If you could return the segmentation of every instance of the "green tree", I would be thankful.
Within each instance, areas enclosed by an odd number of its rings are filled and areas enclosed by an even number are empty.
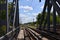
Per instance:
[[[41,14],[40,12],[37,16],[37,25],[41,24],[40,23]]]
[[[2,20],[6,21],[6,10],[5,9],[1,10],[0,8],[0,22]],[[4,35],[5,33],[6,35],[6,25],[1,24],[3,25],[1,26],[0,24],[0,36]],[[3,6],[7,6],[5,5],[1,6],[3,5],[1,4],[6,4],[5,1],[6,0],[0,0],[0,2],[1,8],[5,8]],[[12,10],[10,10],[12,7],[12,3],[9,3],[8,10],[9,8],[8,12],[9,10],[9,14],[10,16],[10,11]]]
[[[42,13],[39,13],[37,16],[37,23],[39,26],[40,22]],[[50,24],[54,23],[53,22],[53,13],[50,13]],[[60,24],[60,18],[57,14],[56,16],[56,20],[57,24]],[[47,16],[47,12],[45,12],[44,20],[42,25],[43,25]]]

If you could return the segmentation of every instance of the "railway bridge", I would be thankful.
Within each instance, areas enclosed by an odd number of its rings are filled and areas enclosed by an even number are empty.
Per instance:
[[[60,0],[45,0],[45,4],[44,4],[44,7],[42,12],[41,18],[40,18],[40,23],[39,26],[36,29],[34,29],[26,25],[26,27],[25,27],[21,30],[20,25],[19,25],[19,2],[18,2],[19,0],[13,0],[12,5],[11,4],[10,13],[9,13],[9,3],[8,0],[0,0],[0,16],[3,15],[3,12],[2,11],[4,11],[5,14],[4,16],[6,19],[4,20],[4,19],[1,19],[1,17],[0,17],[0,27],[2,27],[2,25],[6,25],[6,34],[0,37],[0,40],[60,40],[60,22],[59,23],[57,23],[57,15],[56,15],[56,12],[58,14],[58,17],[60,18]],[[52,22],[52,25],[50,24],[50,13],[51,13],[51,9],[53,7],[53,13],[52,16],[53,16],[53,22]],[[47,10],[47,14],[45,15],[45,11]],[[41,2],[41,0],[38,1]],[[3,4],[2,2],[4,2]],[[5,10],[5,11],[4,10]],[[60,19],[59,19],[60,20]],[[43,24],[43,25],[42,25]],[[22,39],[21,39],[22,38]]]

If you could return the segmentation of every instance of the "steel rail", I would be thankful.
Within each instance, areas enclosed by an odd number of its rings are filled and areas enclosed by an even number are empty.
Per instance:
[[[30,35],[32,35],[32,38],[35,40],[41,40],[41,39],[40,35],[38,35],[32,31],[28,28],[26,28],[26,31],[29,32]]]
[[[41,30],[35,29],[28,27],[29,28],[40,34],[45,37],[52,40],[60,40],[60,38],[59,34],[54,34],[53,32]]]
[[[26,40],[27,36],[29,39],[30,40],[31,40],[31,36],[26,30],[25,28],[24,30],[24,40]],[[26,34],[27,34],[27,35],[26,36]]]

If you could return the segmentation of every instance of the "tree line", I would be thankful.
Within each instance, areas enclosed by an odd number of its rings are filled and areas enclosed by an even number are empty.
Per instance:
[[[7,34],[6,33],[6,21],[7,19],[6,16],[7,18],[6,14],[7,16],[6,11],[6,4],[5,0],[0,0],[0,36]],[[12,3],[7,3],[9,4],[8,7],[9,10],[8,11],[10,17],[10,10],[12,6]]]
[[[37,22],[36,22],[38,26],[40,23],[40,22],[42,15],[41,17],[42,13],[40,13],[38,14],[36,20],[37,18]],[[51,11],[50,16],[50,24],[53,24],[53,13]],[[59,18],[58,14],[56,14],[56,23],[59,24],[60,22],[60,16]],[[47,12],[45,12],[45,17],[43,18],[46,18],[47,14]],[[45,21],[45,20],[44,19],[44,21]]]
[[[39,13],[36,18],[37,20],[34,22],[29,22],[24,24],[36,25],[34,24],[38,25],[36,26],[40,25],[40,21],[42,16],[41,17],[42,13]],[[53,22],[53,13],[51,11],[50,16],[50,23],[52,26]],[[56,17],[56,24],[60,24],[60,18],[57,14]],[[46,20],[47,12],[45,12],[45,13],[45,17],[44,17]],[[44,20],[42,25],[44,25],[45,20]]]

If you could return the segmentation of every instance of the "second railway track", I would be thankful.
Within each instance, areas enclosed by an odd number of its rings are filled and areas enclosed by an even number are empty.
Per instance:
[[[50,32],[44,31],[42,31],[35,29],[28,27],[27,27],[23,30],[25,30],[24,34],[26,35],[27,33],[27,38],[25,35],[25,40],[26,40],[26,38],[30,40],[60,40],[60,36],[57,35]],[[25,34],[25,32],[26,32],[26,33]]]

